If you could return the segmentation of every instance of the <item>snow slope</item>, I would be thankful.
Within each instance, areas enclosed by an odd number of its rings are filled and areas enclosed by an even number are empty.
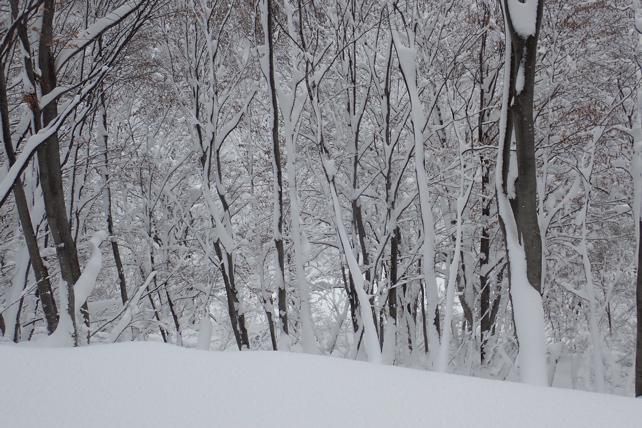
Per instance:
[[[202,351],[152,343],[126,343],[114,345],[98,345],[76,349],[0,346],[0,426],[13,428],[28,427],[152,427],[156,428],[203,427],[347,427],[351,428],[442,427],[454,428],[579,427],[642,427],[642,400],[426,372],[302,354],[264,352],[222,353]]]

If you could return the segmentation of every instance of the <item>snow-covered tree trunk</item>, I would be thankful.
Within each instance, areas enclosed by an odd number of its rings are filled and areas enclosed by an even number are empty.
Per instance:
[[[599,319],[598,306],[593,275],[593,270],[589,256],[588,231],[587,225],[592,189],[591,176],[593,172],[594,159],[595,155],[595,147],[601,137],[601,132],[598,128],[594,133],[587,156],[588,158],[587,165],[583,166],[581,170],[585,191],[585,197],[584,208],[580,215],[582,219],[581,238],[579,249],[582,259],[583,268],[585,275],[585,286],[586,296],[589,305],[587,319],[588,317],[589,330],[591,341],[590,349],[595,389],[598,392],[605,392],[605,375],[603,357],[602,337],[599,326]]]
[[[49,230],[56,246],[56,250],[63,280],[67,289],[67,302],[61,302],[67,309],[73,329],[74,343],[78,344],[81,340],[78,336],[75,316],[76,312],[73,286],[80,277],[80,268],[75,244],[67,216],[67,210],[64,195],[60,155],[60,146],[57,133],[52,133],[37,150],[38,163]],[[47,95],[56,89],[57,81],[55,62],[52,51],[53,41],[53,24],[55,13],[55,0],[45,0],[42,15],[42,24],[39,35],[38,54],[37,66],[41,77],[33,82],[34,95],[37,100]],[[42,107],[34,103],[32,107],[33,115],[32,127],[35,133],[57,119],[58,109],[56,101],[52,101]]]
[[[365,349],[369,361],[375,363],[382,363],[382,357],[379,339],[371,308],[370,297],[367,292],[368,284],[361,269],[353,246],[343,221],[342,208],[339,199],[336,182],[337,167],[334,159],[332,159],[325,140],[321,104],[319,97],[319,87],[328,67],[319,65],[321,58],[314,58],[309,50],[304,30],[305,26],[302,2],[299,0],[298,27],[301,45],[305,59],[305,70],[304,79],[311,110],[311,117],[310,121],[313,128],[315,142],[318,148],[325,179],[329,190],[334,217],[334,225],[341,248],[348,265],[350,275],[353,280],[358,302],[365,340]]]
[[[275,267],[277,287],[277,300],[281,332],[279,340],[282,349],[289,349],[290,344],[288,318],[288,302],[287,291],[284,242],[283,237],[284,204],[283,197],[283,181],[279,129],[279,111],[277,90],[275,80],[274,52],[273,43],[273,5],[271,0],[262,0],[260,4],[261,8],[261,20],[263,28],[265,50],[261,59],[261,65],[262,71],[267,81],[271,104],[272,123],[271,128],[272,153],[273,191],[273,205],[272,234],[277,255]]]
[[[435,269],[435,226],[428,181],[425,164],[424,129],[427,122],[427,118],[423,104],[419,97],[419,91],[417,85],[417,48],[415,44],[415,33],[409,32],[409,46],[404,46],[398,35],[393,33],[394,42],[401,70],[410,101],[414,148],[414,160],[416,183],[418,189],[423,242],[421,247],[423,275],[427,297],[427,305],[426,314],[428,318],[427,332],[428,336],[428,346],[432,355],[431,359],[434,365],[440,344],[440,338],[438,308],[439,299]]]
[[[22,178],[17,178],[13,186],[13,191],[19,218],[29,255],[30,262],[37,282],[38,294],[44,313],[48,332],[52,333],[56,328],[58,321],[58,313],[49,278],[49,272],[40,254],[36,231],[33,224],[28,202]],[[6,83],[4,72],[4,59],[0,57],[0,122],[1,132],[0,137],[3,143],[6,157],[10,167],[15,163],[16,157],[11,132]],[[24,31],[24,27],[20,25],[20,32]]]
[[[455,130],[454,132],[458,142],[459,150],[459,191],[456,201],[456,211],[454,245],[452,260],[450,262],[446,288],[446,297],[445,301],[443,330],[437,365],[437,369],[442,372],[447,372],[450,355],[450,345],[452,334],[452,321],[454,317],[454,310],[453,306],[460,267],[463,263],[462,256],[464,213],[473,188],[473,183],[467,184],[466,170],[465,147],[462,136]]]
[[[541,244],[537,214],[536,195],[536,170],[534,136],[533,99],[538,36],[543,7],[543,0],[504,0],[503,5],[506,37],[503,94],[496,173],[496,183],[498,210],[504,229],[510,272],[510,290],[519,349],[520,376],[525,383],[547,385],[546,343],[543,307],[541,293]],[[514,129],[517,148],[517,171],[510,171],[510,146]],[[516,179],[517,183],[508,181]]]

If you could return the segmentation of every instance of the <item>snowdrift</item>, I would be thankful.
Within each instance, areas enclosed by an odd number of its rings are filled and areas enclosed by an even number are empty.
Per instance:
[[[628,398],[494,381],[383,366],[326,357],[274,352],[207,352],[153,343],[125,343],[114,345],[98,345],[75,349],[26,348],[9,345],[0,347],[0,426],[8,428],[30,427],[97,427],[168,428],[191,427],[283,427],[326,428],[330,427],[369,428],[426,427],[471,428],[563,427],[638,428],[642,426],[642,401]]]

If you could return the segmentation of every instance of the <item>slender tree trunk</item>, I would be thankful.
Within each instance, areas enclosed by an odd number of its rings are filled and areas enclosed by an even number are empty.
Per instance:
[[[420,99],[417,83],[416,45],[413,32],[409,41],[409,47],[402,46],[400,41],[395,38],[395,46],[399,55],[400,49],[407,56],[413,55],[412,61],[400,60],[400,67],[410,102],[414,149],[414,160],[416,184],[419,196],[420,218],[423,243],[422,244],[422,272],[426,288],[428,325],[428,345],[431,353],[430,357],[431,365],[435,362],[435,358],[440,345],[440,334],[438,303],[439,297],[435,269],[435,226],[425,162],[424,127],[427,118],[424,111],[424,107]]]
[[[123,265],[118,244],[115,239],[114,234],[114,224],[112,210],[112,200],[109,167],[109,158],[107,124],[107,115],[105,99],[105,95],[102,91],[100,95],[101,109],[102,109],[101,116],[102,127],[101,128],[104,151],[105,185],[106,218],[108,233],[110,238],[110,242],[118,276],[121,300],[124,306],[128,299],[126,281]]]
[[[227,297],[228,311],[230,318],[231,324],[236,341],[238,350],[249,349],[249,338],[245,323],[245,317],[239,310],[240,304],[237,291],[234,280],[233,263],[232,255],[224,251],[218,242],[214,246],[217,256],[220,261],[220,267],[224,282]]]
[[[342,261],[341,263],[341,270],[344,288],[346,292],[350,309],[351,320],[353,328],[353,332],[356,333],[359,331],[359,314],[358,301],[354,287],[354,283],[350,274],[346,275],[345,267]]]
[[[632,174],[634,183],[635,197],[634,211],[637,225],[637,255],[638,259],[637,266],[636,291],[636,319],[637,323],[636,332],[636,347],[634,385],[635,385],[635,397],[642,397],[642,252],[640,247],[642,243],[642,135],[637,131],[633,142],[634,148],[632,167]],[[638,56],[642,51],[642,35],[637,25],[642,17],[642,5],[640,0],[634,0],[635,12],[635,28],[638,37],[637,50]],[[638,85],[637,96],[637,108],[635,122],[631,127],[634,129],[642,125],[642,89]],[[642,75],[642,71],[638,67],[638,71],[636,75],[639,80]]]
[[[640,251],[639,246],[642,241],[642,215],[638,220],[638,262],[636,286],[636,312],[637,318],[636,341],[635,374],[635,396],[638,397],[642,396],[642,251]]]
[[[272,168],[274,184],[273,194],[274,198],[273,205],[273,238],[277,256],[276,270],[278,290],[277,298],[281,330],[284,337],[285,347],[289,347],[289,339],[285,339],[289,336],[287,286],[285,276],[285,255],[283,239],[283,184],[279,135],[279,115],[277,89],[275,84],[274,65],[272,0],[265,0],[263,5],[264,35],[267,46],[267,69],[267,78],[269,87],[272,115],[271,137],[272,141]]]
[[[488,357],[486,348],[492,327],[491,318],[491,285],[489,272],[490,252],[491,241],[490,236],[490,227],[491,204],[493,192],[490,185],[491,169],[491,160],[482,153],[480,156],[481,172],[481,220],[482,226],[480,242],[480,272],[479,276],[480,286],[480,357],[482,366],[487,362]],[[482,36],[478,59],[480,80],[479,99],[479,108],[477,128],[477,139],[480,146],[488,145],[492,143],[488,127],[485,123],[489,120],[490,112],[487,108],[491,101],[497,80],[497,73],[490,74],[486,65],[488,52],[486,51],[488,35],[487,30]],[[480,24],[483,28],[487,28],[491,15],[491,11],[487,4],[483,2],[483,13],[480,19]]]

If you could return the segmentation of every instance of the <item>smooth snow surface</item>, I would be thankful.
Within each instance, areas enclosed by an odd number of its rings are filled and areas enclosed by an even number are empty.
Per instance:
[[[70,428],[130,427],[134,428],[217,427],[252,428],[322,427],[377,428],[406,427],[457,428],[598,427],[602,428],[639,427],[642,420],[642,402],[635,399],[427,372],[302,354],[267,352],[207,352],[153,343],[124,343],[113,345],[98,345],[73,349],[0,346],[0,412],[3,427],[19,428],[60,427]]]

